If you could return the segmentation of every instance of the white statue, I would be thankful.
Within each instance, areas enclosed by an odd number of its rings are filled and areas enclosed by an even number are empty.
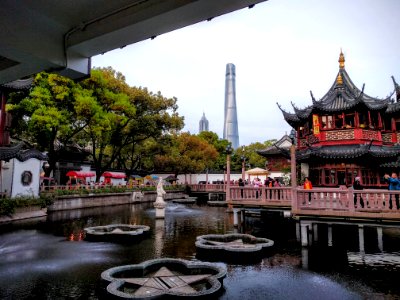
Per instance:
[[[159,197],[163,198],[166,193],[164,189],[163,190],[162,176],[161,178],[160,176],[159,181],[157,185],[157,200]]]
[[[157,186],[157,193],[156,204],[161,204],[165,205],[164,196],[166,194],[165,190],[163,188],[162,178],[160,176]]]
[[[157,196],[156,200],[153,205],[156,209],[156,218],[164,218],[165,216],[165,211],[166,203],[163,198],[166,193],[164,189],[163,188],[162,179],[160,176],[157,186]]]

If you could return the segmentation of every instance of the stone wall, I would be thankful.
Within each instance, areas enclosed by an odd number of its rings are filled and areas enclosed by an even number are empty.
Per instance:
[[[140,193],[136,192],[127,192],[125,193],[95,194],[84,195],[80,196],[74,195],[67,196],[57,197],[53,204],[48,207],[48,211],[70,210],[77,209],[93,207],[116,205],[136,203],[147,202],[152,202],[156,200],[157,194],[156,192],[144,192]],[[182,192],[168,192],[165,196],[165,200],[177,199],[188,197]]]

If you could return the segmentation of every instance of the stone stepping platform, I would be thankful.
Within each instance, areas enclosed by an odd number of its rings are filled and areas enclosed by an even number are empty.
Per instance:
[[[270,252],[274,244],[274,241],[264,238],[259,238],[246,234],[211,234],[207,235],[198,236],[195,243],[196,247],[196,257],[203,260],[214,261],[226,261],[240,263],[258,261],[269,252]]]
[[[120,242],[124,243],[127,242],[134,242],[141,238],[147,236],[150,230],[150,227],[145,225],[140,225],[118,224],[113,224],[109,225],[90,227],[84,228],[85,236],[85,240],[90,241]]]
[[[152,299],[165,296],[176,298],[174,297],[189,298],[210,297],[217,293],[221,290],[223,280],[226,275],[226,269],[222,267],[207,263],[196,263],[179,259],[165,258],[146,261],[140,264],[115,267],[102,272],[101,277],[106,289],[106,294],[117,299]]]

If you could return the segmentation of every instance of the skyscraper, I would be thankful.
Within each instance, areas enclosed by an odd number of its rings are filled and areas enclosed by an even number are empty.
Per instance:
[[[206,119],[205,114],[203,111],[203,115],[200,121],[199,122],[199,133],[203,131],[209,131],[209,121]]]
[[[237,118],[236,97],[235,84],[235,79],[236,75],[235,70],[235,65],[230,63],[226,65],[225,93],[225,97],[224,120],[224,125],[223,138],[229,141],[234,149],[238,149],[239,145],[238,123]]]

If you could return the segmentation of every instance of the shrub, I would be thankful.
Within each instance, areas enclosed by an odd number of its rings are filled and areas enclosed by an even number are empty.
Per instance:
[[[0,199],[0,215],[11,215],[15,213],[15,209],[18,208],[33,206],[39,206],[42,208],[44,208],[50,205],[54,202],[54,195],[42,195],[38,198],[36,198],[27,196],[23,196],[15,198],[4,198]]]

